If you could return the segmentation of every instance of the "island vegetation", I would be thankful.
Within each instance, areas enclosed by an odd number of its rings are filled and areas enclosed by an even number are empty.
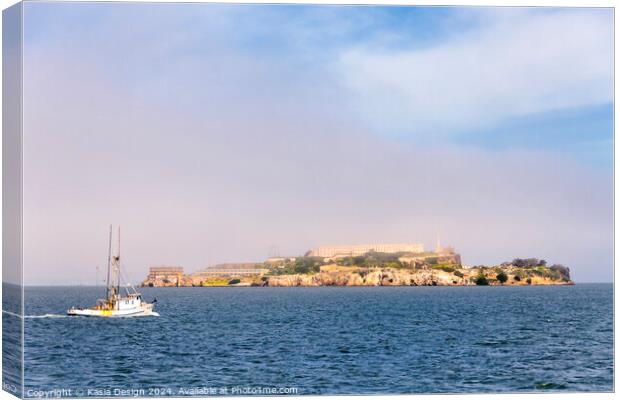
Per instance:
[[[460,286],[471,285],[485,286],[490,285],[539,285],[572,284],[569,268],[559,264],[547,265],[546,261],[534,258],[522,259],[518,258],[495,266],[478,265],[470,267],[465,267],[454,259],[447,261],[445,255],[439,257],[435,254],[420,256],[423,260],[409,261],[405,254],[369,253],[362,256],[340,258],[336,260],[324,260],[314,257],[302,257],[276,265],[269,266],[269,271],[263,284],[274,286],[355,286],[364,285],[379,286],[402,285],[456,285]]]

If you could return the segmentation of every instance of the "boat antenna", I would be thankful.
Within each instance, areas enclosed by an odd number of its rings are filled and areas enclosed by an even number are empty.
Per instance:
[[[110,298],[110,279],[111,259],[111,251],[112,231],[112,225],[110,225],[109,236],[109,242],[108,263],[107,275],[106,286],[106,299],[109,300]]]

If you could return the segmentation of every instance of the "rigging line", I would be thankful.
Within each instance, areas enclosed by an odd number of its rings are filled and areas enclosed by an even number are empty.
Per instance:
[[[126,288],[130,287],[134,291],[132,292],[137,293],[137,291],[134,286],[129,279],[127,279],[125,278],[129,275],[125,276],[121,271],[121,277],[122,279],[127,285],[124,286],[125,290],[127,294],[130,294],[128,289]],[[122,268],[123,266],[122,270],[125,270],[125,266],[123,263]]]

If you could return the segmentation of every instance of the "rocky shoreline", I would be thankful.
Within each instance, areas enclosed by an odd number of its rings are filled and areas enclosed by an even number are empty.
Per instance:
[[[206,279],[186,277],[176,282],[166,282],[145,280],[141,286],[160,287],[172,286],[181,287],[243,286],[276,287],[358,286],[474,286],[479,285],[502,286],[569,285],[575,284],[570,279],[568,268],[540,266],[529,268],[519,267],[512,265],[464,268],[460,266],[448,266],[413,268],[360,267],[332,264],[321,266],[319,272],[301,273],[274,273],[242,277],[232,279],[223,277]]]
[[[314,274],[277,275],[269,277],[261,284],[265,286],[278,287],[305,286],[474,286],[480,284],[475,281],[482,275],[478,269],[462,272],[456,276],[453,272],[448,272],[441,270],[417,270],[391,269],[360,270],[354,271],[324,271]],[[573,285],[573,281],[556,280],[548,277],[538,276],[523,279],[513,271],[505,272],[508,279],[504,282],[500,282],[497,278],[498,272],[489,272],[484,275],[487,280],[486,285],[521,286],[536,285]]]

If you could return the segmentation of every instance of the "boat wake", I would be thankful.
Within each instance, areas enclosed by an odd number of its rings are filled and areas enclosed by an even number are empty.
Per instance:
[[[42,315],[25,315],[24,318],[32,319],[49,318],[66,318],[67,316],[68,315],[58,314],[44,314]]]
[[[15,317],[22,318],[32,319],[45,318],[63,318],[67,317],[67,315],[61,314],[53,314],[33,315],[22,315],[4,310],[1,311],[4,313]]]

